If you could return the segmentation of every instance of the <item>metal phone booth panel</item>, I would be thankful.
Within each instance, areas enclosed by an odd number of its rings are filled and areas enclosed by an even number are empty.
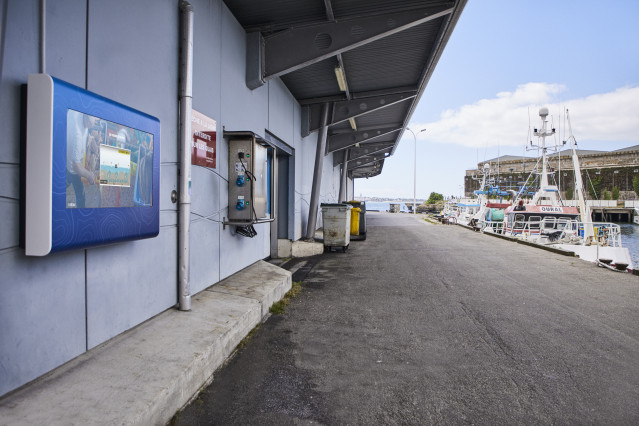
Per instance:
[[[240,227],[248,227],[254,224],[269,222],[275,220],[268,217],[267,202],[269,194],[268,187],[268,156],[266,143],[259,143],[264,141],[251,132],[225,132],[224,137],[228,139],[229,154],[228,159],[228,219],[224,221],[224,225],[232,225]],[[249,234],[256,232],[248,230]]]

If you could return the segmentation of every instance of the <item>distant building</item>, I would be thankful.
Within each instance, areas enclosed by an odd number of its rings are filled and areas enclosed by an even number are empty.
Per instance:
[[[634,199],[638,197],[633,188],[633,178],[639,174],[639,145],[613,151],[577,150],[582,172],[582,178],[587,190],[587,197],[601,199],[605,190],[610,191],[615,187],[620,190],[620,199]],[[483,169],[485,164],[489,164],[497,186],[503,189],[512,189],[517,190],[525,185],[536,188],[536,176],[530,176],[538,161],[538,157],[530,157],[506,155],[479,163],[477,169],[466,170],[465,179],[465,197],[473,197],[473,192],[479,188]],[[571,149],[567,149],[556,153],[549,155],[549,165],[554,174],[550,179],[550,184],[555,184],[559,187],[562,198],[570,198],[574,191],[574,178]]]

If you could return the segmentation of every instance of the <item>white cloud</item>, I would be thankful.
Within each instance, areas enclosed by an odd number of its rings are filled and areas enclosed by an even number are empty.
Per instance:
[[[543,83],[528,83],[517,87],[514,92],[500,92],[492,99],[482,99],[472,104],[455,109],[442,111],[440,120],[435,122],[411,124],[411,128],[418,129],[427,128],[427,132],[419,134],[419,138],[432,142],[461,145],[469,147],[523,146],[529,138],[529,115],[531,128],[540,126],[538,111],[540,107],[545,106],[549,108],[553,125],[563,136],[563,108],[569,108],[573,132],[578,141],[609,141],[635,143],[639,144],[639,87],[623,87],[609,93],[597,94],[583,98],[558,102],[557,95],[565,89],[563,85]]]

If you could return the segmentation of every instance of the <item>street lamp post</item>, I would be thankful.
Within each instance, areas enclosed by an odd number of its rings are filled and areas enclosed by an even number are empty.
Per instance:
[[[406,130],[410,131],[413,135],[414,139],[414,191],[413,210],[413,214],[416,214],[416,171],[417,161],[416,163],[417,149],[416,134],[413,130],[407,127],[406,126]],[[417,134],[421,133],[426,131],[428,129],[423,129],[417,132]]]

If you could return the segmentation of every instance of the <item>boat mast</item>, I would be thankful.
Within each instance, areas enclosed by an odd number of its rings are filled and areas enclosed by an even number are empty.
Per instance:
[[[472,219],[476,219],[479,220],[485,212],[485,208],[488,201],[489,188],[486,186],[489,185],[488,177],[490,170],[489,163],[485,163],[483,167],[483,175],[481,183],[480,190],[476,191],[478,202],[480,206],[477,212],[473,215]]]
[[[483,167],[483,173],[480,190],[479,196],[478,198],[483,201],[482,196],[483,196],[488,193],[487,192],[486,184],[487,182],[487,177],[490,169],[490,165],[486,162]],[[483,197],[486,198],[488,197]]]
[[[540,189],[535,194],[532,201],[532,204],[541,204],[540,199],[549,199],[551,205],[559,205],[557,195],[558,187],[549,185],[548,179],[547,160],[547,150],[545,142],[545,138],[554,134],[556,129],[547,130],[547,118],[549,111],[547,107],[542,107],[539,111],[539,115],[542,120],[542,129],[534,129],[534,135],[541,139],[542,163],[542,168],[540,185]]]
[[[594,232],[592,222],[592,216],[590,208],[586,203],[582,178],[576,148],[576,142],[572,132],[568,109],[566,109],[566,115],[569,131],[569,139],[571,143],[572,153],[573,167],[575,178],[575,190],[578,199],[581,216],[581,220],[584,224],[584,241],[586,245],[591,244],[594,239]]]

